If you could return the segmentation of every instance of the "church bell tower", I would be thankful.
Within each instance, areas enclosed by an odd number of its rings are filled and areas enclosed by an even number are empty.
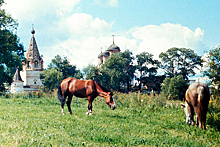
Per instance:
[[[34,27],[31,32],[32,35],[27,52],[25,56],[25,62],[23,62],[23,70],[21,73],[22,80],[24,81],[24,89],[26,92],[25,88],[32,91],[35,90],[39,90],[39,87],[44,85],[42,83],[42,82],[40,79],[40,75],[43,70],[43,59],[40,55],[36,41],[34,36],[35,32]]]

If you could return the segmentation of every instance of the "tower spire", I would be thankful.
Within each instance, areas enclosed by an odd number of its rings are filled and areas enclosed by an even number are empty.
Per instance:
[[[113,36],[113,45],[114,43],[114,35],[115,37],[114,33],[112,36]]]
[[[35,38],[34,34],[35,34],[34,26],[32,23],[32,30],[31,32],[32,36],[30,41],[29,46],[27,50],[26,57],[25,55],[27,62],[27,66],[25,66],[29,69],[34,70],[43,70],[43,60],[40,55],[37,44]]]

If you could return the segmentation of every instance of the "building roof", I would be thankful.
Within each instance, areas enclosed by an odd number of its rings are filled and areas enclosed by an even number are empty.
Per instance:
[[[103,57],[103,53],[102,52],[98,55],[98,59],[99,58]]]
[[[102,51],[98,56],[98,58],[102,58],[103,56],[107,57],[110,56],[109,50],[108,52],[107,50],[102,53]]]
[[[40,61],[42,59],[39,52],[36,41],[34,36],[35,32],[35,31],[33,28],[31,32],[32,35],[30,43],[26,54],[26,59],[31,59],[32,60],[36,59]]]
[[[116,45],[115,44],[113,40],[113,44],[108,47],[107,51],[116,51],[114,50],[120,51],[120,48]]]
[[[110,53],[107,51],[105,51],[101,54],[104,56],[110,56]]]
[[[18,66],[17,68],[13,78],[13,81],[22,81],[20,74],[20,71]]]
[[[107,57],[110,56],[110,52],[120,52],[120,48],[116,45],[115,46],[114,39],[114,34],[113,37],[113,44],[108,47],[107,50],[105,50],[102,54],[102,50],[101,52],[98,56],[98,58],[102,58],[103,56]]]

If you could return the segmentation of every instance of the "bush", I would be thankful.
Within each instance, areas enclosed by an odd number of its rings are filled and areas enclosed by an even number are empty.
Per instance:
[[[208,113],[207,115],[208,119],[207,120],[207,124],[208,124],[214,128],[216,128],[219,132],[220,130],[220,97],[217,97],[213,95],[211,95],[209,103]]]
[[[176,76],[172,78],[167,77],[163,82],[162,86],[161,90],[162,88],[162,92],[166,97],[167,99],[176,100],[183,100],[185,96],[185,93],[188,87],[188,85],[187,81],[184,80],[183,76],[179,75],[180,76]]]

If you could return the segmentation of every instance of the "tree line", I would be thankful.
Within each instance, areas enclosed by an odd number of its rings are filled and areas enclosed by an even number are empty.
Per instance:
[[[138,90],[142,90],[142,86],[148,86],[148,90],[152,89],[159,92],[162,90],[167,98],[176,99],[183,99],[186,90],[188,86],[188,80],[190,76],[194,76],[196,74],[195,69],[202,72],[203,76],[206,76],[213,80],[210,82],[215,85],[215,94],[219,94],[220,88],[219,90],[220,67],[219,69],[220,57],[220,46],[217,46],[215,49],[211,50],[207,53],[207,60],[202,59],[202,57],[195,53],[192,49],[180,48],[171,48],[164,52],[160,53],[159,57],[160,61],[153,58],[153,55],[147,52],[143,52],[134,56],[132,52],[128,50],[126,50],[123,52],[112,54],[104,64],[96,65],[89,64],[87,67],[83,68],[83,71],[77,70],[76,65],[71,65],[67,57],[61,58],[59,54],[52,60],[47,69],[42,72],[41,77],[45,86],[48,90],[52,90],[57,87],[62,80],[68,77],[74,77],[80,79],[92,79],[98,82],[104,86],[110,89],[117,91],[130,92],[135,85],[130,84],[135,77],[138,82],[135,88]],[[201,67],[205,68],[205,70],[201,71]],[[139,75],[137,78],[135,75],[137,72]]]
[[[90,64],[81,71],[77,70],[76,66],[70,65],[70,63],[66,57],[62,59],[59,54],[54,58],[50,64],[47,69],[42,72],[41,77],[46,88],[49,90],[55,89],[64,78],[71,77],[87,79],[92,79],[98,82],[104,86],[108,88],[113,90],[118,91],[128,92],[132,90],[131,87],[136,88],[136,90],[142,90],[142,86],[148,86],[148,90],[152,89],[156,91],[161,91],[161,84],[165,78],[174,78],[178,77],[182,82],[185,81],[182,85],[186,90],[188,77],[195,74],[195,69],[199,69],[202,65],[202,61],[201,56],[197,55],[193,50],[184,48],[171,48],[166,51],[161,53],[159,57],[160,57],[161,61],[154,59],[152,54],[147,52],[143,52],[135,56],[134,57],[132,51],[126,50],[123,52],[112,54],[104,64],[96,65]],[[137,72],[139,75],[136,79],[138,82],[136,86],[131,84]],[[158,74],[158,70],[160,70],[163,69],[163,73]],[[177,80],[173,80],[176,82]]]
[[[194,50],[185,48],[171,48],[164,52],[160,53],[159,57],[160,61],[155,59],[153,55],[147,52],[143,52],[134,56],[132,52],[128,50],[116,54],[112,54],[104,64],[98,66],[90,64],[81,71],[77,69],[76,65],[71,65],[67,57],[62,58],[60,55],[55,56],[51,61],[47,69],[44,70],[40,76],[44,85],[44,89],[50,91],[56,88],[62,80],[68,77],[74,77],[80,79],[93,79],[106,87],[118,91],[123,91],[127,92],[132,90],[135,86],[136,90],[141,90],[143,86],[147,85],[154,90],[159,91],[162,89],[164,91],[171,91],[167,94],[167,98],[171,95],[175,98],[180,92],[174,92],[175,94],[170,94],[173,87],[177,89],[182,89],[178,86],[187,87],[187,81],[189,77],[195,75],[195,70],[199,69],[205,65],[205,70],[201,73],[210,78],[212,83],[215,87],[215,93],[219,95],[220,88],[219,84],[220,78],[220,69],[219,65],[220,61],[220,46],[218,46],[208,52],[207,53],[207,61],[203,60],[202,57],[195,53]],[[22,68],[22,61],[24,61],[24,47],[19,41],[18,36],[14,33],[18,27],[18,23],[8,14],[1,7],[4,1],[0,0],[0,73],[0,91],[5,91],[5,83],[11,84],[14,73],[17,67]],[[130,85],[134,77],[139,82],[135,85]],[[163,84],[161,88],[161,83]]]

